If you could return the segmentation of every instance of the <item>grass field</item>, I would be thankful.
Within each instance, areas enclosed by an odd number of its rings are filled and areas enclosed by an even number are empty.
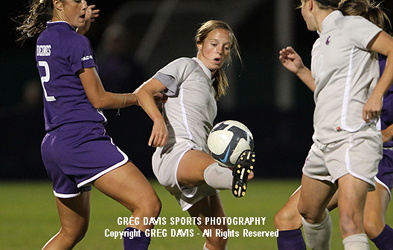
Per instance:
[[[14,250],[40,249],[48,239],[52,237],[59,229],[59,222],[50,182],[2,182],[0,186],[0,250]],[[238,231],[240,236],[229,238],[228,249],[233,250],[247,250],[260,249],[265,250],[276,249],[276,237],[243,237],[243,230],[258,231],[275,231],[273,220],[275,214],[281,207],[290,195],[299,186],[300,180],[272,180],[257,180],[250,182],[248,193],[244,198],[235,199],[229,191],[221,191],[221,197],[228,217],[234,219],[248,219],[254,217],[266,217],[264,225],[231,225],[230,230]],[[90,227],[84,239],[79,243],[75,249],[122,249],[122,240],[105,237],[105,231],[122,231],[125,227],[117,223],[119,217],[129,217],[130,213],[120,205],[93,188],[91,200],[91,216]],[[152,250],[186,249],[191,250],[197,250],[202,249],[204,241],[196,226],[190,225],[170,225],[171,218],[185,220],[188,216],[188,212],[182,212],[174,198],[156,182],[152,181],[153,185],[162,201],[163,206],[160,218],[166,221],[166,225],[158,225],[154,228],[167,232],[166,237],[154,237],[150,246]],[[332,249],[343,249],[338,224],[338,210],[331,213],[334,226],[332,242]],[[170,234],[172,229],[193,232],[193,236],[175,237]],[[387,214],[387,223],[393,224],[393,211],[390,207]],[[371,249],[376,249],[374,245],[370,243]]]

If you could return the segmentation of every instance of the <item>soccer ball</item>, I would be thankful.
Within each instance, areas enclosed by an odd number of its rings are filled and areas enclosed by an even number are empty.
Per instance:
[[[214,126],[210,133],[208,137],[207,144],[212,156],[221,166],[226,167],[231,167],[235,165],[238,158],[241,153],[245,150],[253,150],[254,146],[253,136],[250,130],[243,124],[237,121],[232,120],[228,120],[219,123]]]

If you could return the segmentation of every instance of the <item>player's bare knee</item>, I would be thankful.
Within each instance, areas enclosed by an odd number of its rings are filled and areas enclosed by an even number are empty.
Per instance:
[[[276,229],[283,230],[299,229],[302,225],[302,221],[301,216],[297,210],[289,211],[291,210],[281,210],[275,215],[274,220],[274,222]]]
[[[302,217],[311,223],[313,222],[309,221],[310,220],[314,219],[313,218],[309,210],[308,209],[304,207],[299,204],[298,209],[299,212]]]
[[[315,213],[300,211],[299,209],[299,211],[301,215],[308,223],[315,224],[320,222],[324,219],[323,218],[322,216],[319,216]]]
[[[88,227],[88,225],[84,225],[78,228],[66,228],[62,227],[59,234],[61,235],[63,241],[70,243],[68,244],[74,246],[83,239],[86,234]]]
[[[137,208],[132,212],[136,213],[135,212],[139,213],[145,217],[150,217],[148,218],[154,217],[158,217],[160,213],[162,205],[160,199],[157,197],[151,197],[147,198],[142,202],[139,203]]]
[[[324,216],[325,210],[319,211],[320,210],[310,209],[310,206],[305,206],[299,203],[298,208],[298,210],[301,216],[308,222],[312,224],[315,224],[320,222],[326,217]]]
[[[364,229],[367,235],[370,239],[373,239],[379,235],[383,230],[385,226],[385,224],[383,220],[381,219],[376,219],[372,217],[365,216],[363,221]]]
[[[350,235],[358,233],[359,228],[361,228],[364,226],[360,223],[358,223],[355,221],[353,216],[346,214],[340,214],[340,226],[342,234],[343,235]]]

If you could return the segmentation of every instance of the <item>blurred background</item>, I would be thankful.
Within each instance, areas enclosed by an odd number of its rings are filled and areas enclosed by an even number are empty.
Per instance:
[[[308,31],[297,7],[300,1],[295,0],[150,0],[116,1],[90,0],[88,4],[96,4],[101,11],[99,17],[86,35],[90,39],[97,57],[100,76],[106,89],[113,92],[131,92],[166,64],[179,57],[192,57],[196,55],[194,36],[201,23],[210,19],[219,19],[228,23],[233,29],[241,47],[242,63],[234,57],[233,64],[225,69],[230,82],[230,87],[227,95],[219,101],[219,109],[216,122],[229,119],[238,120],[247,125],[254,135],[258,166],[255,170],[256,177],[265,178],[300,178],[302,165],[312,142],[311,137],[313,132],[312,119],[314,105],[312,93],[297,78],[282,67],[278,60],[278,51],[282,48],[291,45],[301,55],[306,66],[310,66],[310,53],[312,45],[317,37],[317,33]],[[1,27],[0,56],[0,180],[46,179],[46,173],[41,160],[40,143],[45,134],[42,110],[42,91],[35,63],[35,38],[21,46],[16,43],[16,23],[12,20],[27,9],[28,1],[14,0],[9,1],[0,8]],[[117,144],[148,177],[153,177],[151,169],[151,156],[155,149],[147,146],[152,123],[140,107],[132,107],[122,110],[120,116],[115,116],[116,110],[104,110],[108,121],[107,130]],[[389,0],[382,3],[392,20],[393,0]]]

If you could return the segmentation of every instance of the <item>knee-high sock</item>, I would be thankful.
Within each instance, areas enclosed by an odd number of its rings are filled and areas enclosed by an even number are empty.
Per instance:
[[[124,230],[123,235],[123,244],[124,250],[147,250],[151,240],[150,237],[147,237],[144,232],[137,229],[135,229],[131,227],[128,227]]]
[[[366,234],[355,234],[347,237],[343,240],[344,248],[346,250],[369,250],[370,248],[368,243],[368,239]]]
[[[278,250],[306,250],[306,246],[303,237],[301,229],[296,229],[294,230],[289,230],[279,231],[279,235],[277,239],[277,242]]]
[[[230,169],[223,167],[219,166],[218,163],[213,163],[206,168],[204,172],[204,178],[206,183],[210,186],[216,189],[232,189],[232,185],[233,179],[232,172]]]
[[[328,250],[330,249],[331,241],[330,243],[332,232],[332,224],[330,216],[328,210],[326,210],[327,214],[326,218],[323,221],[319,223],[314,224],[308,223],[303,217],[303,230],[305,235],[307,246],[312,249],[324,250]]]
[[[385,228],[383,230],[376,238],[372,239],[371,239],[379,250],[389,250],[393,249],[393,230],[390,226],[386,225],[385,224]]]

